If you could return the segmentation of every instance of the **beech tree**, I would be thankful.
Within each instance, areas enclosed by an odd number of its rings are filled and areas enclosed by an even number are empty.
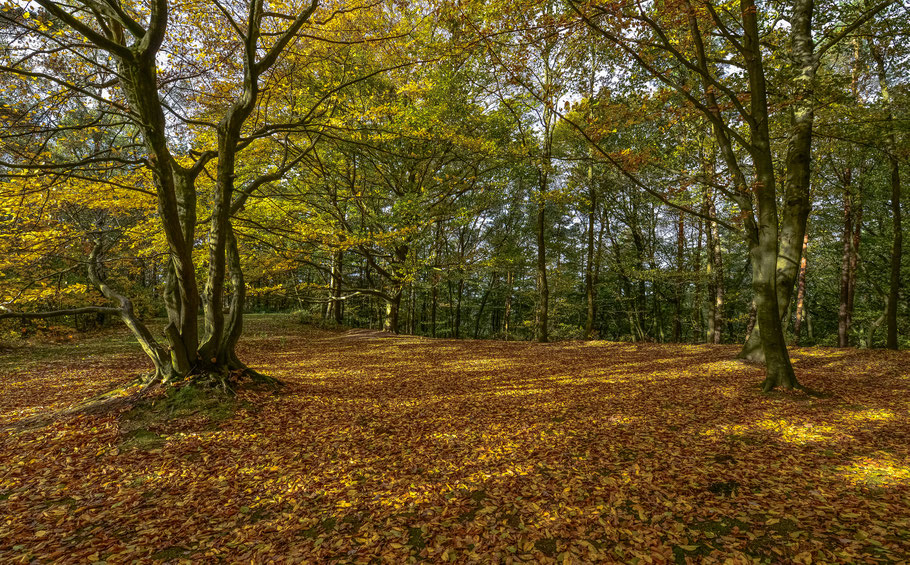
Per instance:
[[[768,64],[762,48],[763,37],[779,33],[772,26],[773,18],[751,0],[740,0],[737,13],[709,2],[685,0],[647,7],[631,6],[620,7],[609,3],[569,3],[585,24],[606,40],[620,48],[658,83],[679,93],[709,122],[732,185],[725,193],[739,206],[743,216],[743,233],[749,248],[757,321],[740,357],[763,361],[768,369],[763,389],[800,387],[790,362],[782,325],[797,275],[809,211],[810,156],[814,115],[812,91],[816,72],[824,53],[892,2],[888,1],[871,8],[816,46],[812,37],[815,6],[812,0],[796,2],[785,15],[790,25],[789,52],[791,57],[786,71],[795,86],[790,98],[792,102],[785,176],[781,183],[775,169],[771,132],[772,113],[768,91]],[[783,211],[777,205],[777,184],[784,184]],[[740,125],[749,133],[743,136]],[[741,72],[729,72],[731,66]]]
[[[168,0],[154,0],[146,6],[87,0],[73,4],[39,0],[40,13],[5,9],[0,16],[12,31],[1,67],[21,101],[14,105],[14,127],[4,132],[3,167],[32,174],[103,168],[139,162],[150,171],[160,228],[166,239],[169,261],[164,297],[168,318],[164,342],[159,342],[137,316],[130,298],[104,281],[99,265],[107,245],[102,232],[93,234],[94,243],[86,261],[88,277],[132,330],[155,366],[153,380],[169,381],[213,376],[224,382],[232,371],[255,374],[238,359],[234,349],[242,332],[245,288],[231,216],[255,190],[289,170],[305,150],[286,139],[275,141],[275,134],[289,130],[289,124],[271,124],[259,100],[262,89],[281,80],[281,61],[316,12],[319,2],[277,4],[256,0],[242,4],[203,2],[177,11]],[[74,160],[58,160],[50,149],[72,135],[87,139],[99,124],[113,115],[135,141],[130,145],[109,145]],[[249,177],[237,187],[237,160],[242,151],[266,145],[278,166]],[[208,184],[208,228],[205,237],[205,278],[200,277],[200,263],[196,256],[199,195],[203,184]],[[49,111],[39,110],[24,100],[35,88],[46,101],[57,103]],[[295,127],[307,122],[306,112],[292,116]],[[203,81],[219,89],[212,93],[194,81]],[[31,178],[24,178],[23,191],[34,190]],[[89,110],[74,117],[73,104]]]

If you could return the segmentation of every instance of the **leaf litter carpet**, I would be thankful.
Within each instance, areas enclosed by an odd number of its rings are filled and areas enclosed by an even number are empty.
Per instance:
[[[515,563],[906,562],[910,553],[910,354],[809,348],[794,351],[797,373],[803,384],[827,393],[821,398],[795,393],[760,394],[761,370],[732,360],[736,347],[582,342],[546,344],[434,340],[358,330],[334,334],[284,324],[249,335],[241,346],[244,360],[287,383],[278,394],[241,390],[233,413],[219,419],[206,414],[126,434],[119,414],[61,418],[34,430],[14,425],[24,417],[64,407],[148,370],[134,345],[92,356],[89,340],[38,360],[28,349],[4,353],[0,367],[0,562],[98,562]]]

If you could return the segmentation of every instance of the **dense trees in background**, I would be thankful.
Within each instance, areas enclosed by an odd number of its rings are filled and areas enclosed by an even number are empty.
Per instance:
[[[766,388],[799,386],[789,361],[787,343],[898,348],[910,329],[901,225],[902,177],[908,158],[908,12],[902,3],[665,1],[653,3],[500,0],[495,2],[198,3],[195,7],[87,1],[69,5],[43,0],[33,13],[15,3],[0,10],[0,318],[83,320],[118,314],[134,330],[164,380],[246,368],[234,353],[244,312],[298,311],[307,320],[439,337],[554,340],[572,338],[745,344],[742,356],[768,365]],[[169,318],[161,337],[141,322],[155,315]]]

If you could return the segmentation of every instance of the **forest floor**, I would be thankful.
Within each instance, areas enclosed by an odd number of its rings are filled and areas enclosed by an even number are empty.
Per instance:
[[[121,328],[0,351],[0,562],[306,562],[310,563],[709,562],[907,562],[910,545],[910,352],[799,348],[792,354],[802,383],[827,394],[818,398],[799,393],[760,394],[761,370],[732,360],[737,347],[583,342],[544,344],[393,337],[372,331],[329,332],[307,329],[282,316],[252,317],[240,354],[254,367],[287,383],[278,393],[242,391],[226,410],[197,410],[166,421],[147,421],[135,412],[59,418],[34,430],[20,425],[25,417],[52,412],[129,381],[149,366]]]

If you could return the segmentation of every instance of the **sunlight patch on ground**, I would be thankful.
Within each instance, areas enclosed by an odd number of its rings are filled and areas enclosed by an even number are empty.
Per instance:
[[[886,421],[891,420],[897,417],[896,413],[890,410],[884,409],[868,409],[864,410],[847,412],[843,412],[838,415],[839,420],[860,422],[867,421]]]
[[[768,433],[779,434],[781,440],[790,443],[801,445],[832,441],[840,436],[838,430],[832,426],[811,424],[811,423],[794,424],[784,419],[773,419],[769,418],[760,420],[748,425],[724,425],[709,429],[703,432],[704,435],[746,435],[754,433]]]
[[[852,464],[839,468],[839,472],[850,482],[859,486],[880,487],[902,485],[910,485],[910,463],[906,460],[901,461],[888,454],[883,453],[876,456],[857,459]]]

